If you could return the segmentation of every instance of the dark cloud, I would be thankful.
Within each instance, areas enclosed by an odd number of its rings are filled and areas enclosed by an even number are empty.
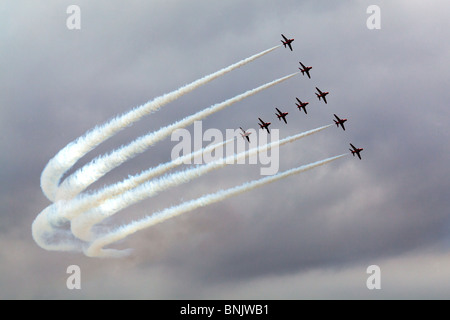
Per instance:
[[[382,30],[366,29],[368,1],[317,2],[311,1],[231,1],[212,3],[208,1],[135,1],[127,3],[104,1],[79,1],[83,19],[80,31],[68,31],[65,25],[67,2],[49,1],[45,5],[21,1],[6,1],[0,14],[4,32],[0,36],[8,49],[0,53],[2,63],[0,104],[2,135],[0,142],[2,149],[0,237],[2,241],[0,282],[6,298],[101,298],[294,297],[330,297],[334,293],[358,298],[357,282],[364,286],[367,264],[386,262],[390,291],[383,291],[381,297],[423,297],[429,295],[437,278],[429,273],[414,287],[402,290],[400,269],[412,260],[421,273],[433,258],[444,264],[448,239],[449,140],[447,75],[448,71],[448,10],[443,0],[428,6],[417,1],[380,2]],[[39,176],[47,161],[69,142],[115,115],[237,61],[280,43],[280,32],[295,38],[293,53],[282,48],[191,93],[130,127],[86,155],[70,172],[94,158],[142,135],[208,106],[297,70],[299,60],[313,66],[311,80],[301,75],[250,98],[204,120],[203,128],[255,128],[257,117],[270,118],[282,137],[332,122],[333,112],[348,119],[346,132],[334,127],[281,148],[280,170],[347,152],[349,141],[364,148],[362,161],[349,156],[332,163],[177,218],[135,234],[116,245],[135,248],[134,256],[123,260],[91,259],[78,254],[48,252],[38,247],[31,238],[31,221],[50,203],[40,191]],[[111,222],[121,223],[211,191],[260,177],[256,166],[231,166],[128,208]],[[94,184],[96,188],[169,159],[173,143],[167,139]],[[78,263],[83,269],[83,291],[74,293],[65,289],[66,267]],[[289,111],[287,127],[274,119],[275,105]],[[317,101],[314,92],[315,85],[330,91],[327,105]],[[309,102],[308,115],[298,112],[294,104],[296,96]],[[445,290],[440,286],[430,295],[444,298]],[[309,292],[298,288],[298,284],[316,284]],[[333,271],[340,280],[331,280]]]

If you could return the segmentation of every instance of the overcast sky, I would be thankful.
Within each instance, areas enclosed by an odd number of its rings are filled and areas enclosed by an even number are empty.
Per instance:
[[[3,0],[0,4],[0,128],[0,299],[92,299],[96,298],[151,299],[292,299],[341,298],[345,299],[450,298],[450,196],[449,143],[450,5],[447,1],[330,1],[267,0],[233,1],[180,0],[166,1],[49,1]],[[348,119],[345,131],[334,127],[280,148],[280,171],[347,152],[349,156],[323,166],[181,216],[134,234],[114,246],[134,249],[132,256],[122,259],[89,258],[80,253],[52,252],[40,248],[31,237],[31,225],[36,216],[51,203],[40,189],[40,174],[47,163],[61,148],[95,126],[167,92],[280,43],[282,33],[295,39],[292,51],[281,48],[186,95],[116,135],[80,160],[69,173],[97,156],[192,113],[283,76],[298,71],[299,61],[311,66],[311,80],[300,74],[203,120],[203,129],[257,128],[257,117],[272,122],[271,128],[279,129],[280,138],[332,123],[333,113]],[[259,165],[231,165],[123,210],[109,223],[117,225],[206,193],[260,178]],[[170,159],[175,142],[165,139],[93,184],[92,190]],[[81,290],[67,290],[67,266],[75,264],[82,268]],[[68,30],[66,8],[73,3],[81,7],[81,30]],[[381,290],[367,290],[367,267],[374,264],[381,268]],[[373,4],[380,6],[382,29],[368,30],[366,9]],[[361,161],[349,155],[349,142],[364,148]],[[329,92],[327,105],[318,101],[314,94],[316,86]],[[289,112],[287,125],[275,119],[274,107]],[[310,102],[307,115],[297,110],[294,97]]]

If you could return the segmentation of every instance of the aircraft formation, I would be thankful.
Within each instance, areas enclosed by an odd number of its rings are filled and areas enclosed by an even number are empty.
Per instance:
[[[327,103],[326,97],[330,92],[321,90],[317,87],[315,87],[316,91],[315,93],[320,102],[321,99],[326,105]],[[306,66],[301,62],[299,61],[300,66],[299,69],[303,75],[307,75],[310,80],[311,78],[310,70],[312,69],[312,66]],[[344,123],[349,119],[338,117],[335,113],[334,115],[335,119],[333,119],[337,127],[341,126],[341,128],[345,131]],[[288,47],[292,52],[293,50],[291,43],[295,40],[286,37],[285,35],[281,34],[283,39],[281,41],[286,49]],[[307,114],[306,106],[310,103],[308,102],[303,102],[296,96],[296,105],[300,112],[303,108],[304,113]],[[281,111],[277,106],[275,114],[281,122],[282,119],[287,124],[286,116],[290,113]],[[363,148],[357,148],[352,144],[350,143],[351,148],[350,151],[353,156],[357,155],[360,160],[361,160],[360,152],[363,151]],[[271,125],[271,122],[266,122],[259,118],[258,119],[260,128],[266,130],[270,134],[269,126]],[[241,136],[246,139],[250,143],[250,139],[249,137],[250,133],[246,131],[241,127],[240,128],[242,131]]]

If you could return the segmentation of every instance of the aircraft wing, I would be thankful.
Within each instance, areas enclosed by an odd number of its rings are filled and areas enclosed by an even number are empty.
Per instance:
[[[311,79],[310,75],[309,70],[307,70],[306,73],[309,79],[310,77]]]
[[[258,118],[261,123],[264,124],[266,123],[260,118]]]
[[[305,68],[306,70],[306,66],[300,62],[299,62],[304,70]]]
[[[277,107],[276,109],[281,116],[282,113]]]
[[[248,141],[249,143],[250,141],[249,136],[245,136]]]
[[[357,153],[358,156],[361,161],[361,157],[359,153]]]
[[[323,99],[326,104],[327,104],[326,97],[324,96],[322,96]]]
[[[282,33],[281,35],[285,41],[289,41],[288,40]]]
[[[283,117],[284,122],[287,124],[287,121],[285,117]]]
[[[334,113],[335,118],[339,121],[340,121],[340,118],[335,114]]]
[[[344,123],[340,123],[344,131],[345,131],[345,128]]]
[[[293,51],[292,47],[290,42],[289,41],[288,45],[291,51]]]
[[[321,95],[322,93],[322,92],[317,86],[316,89]]]
[[[350,143],[350,145],[355,151],[356,149],[356,147]]]

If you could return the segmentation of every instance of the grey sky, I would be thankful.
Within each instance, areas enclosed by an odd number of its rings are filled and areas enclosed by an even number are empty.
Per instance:
[[[71,298],[188,298],[272,298],[450,298],[449,218],[449,96],[450,52],[448,19],[450,7],[446,1],[245,1],[48,1],[44,3],[5,0],[0,5],[0,68],[0,124],[2,129],[0,165],[0,298]],[[192,212],[130,236],[115,246],[135,249],[132,256],[122,260],[88,258],[79,253],[47,252],[36,245],[31,236],[31,222],[49,203],[40,189],[40,175],[47,162],[65,145],[98,124],[158,96],[280,43],[280,32],[294,38],[293,52],[282,48],[196,90],[124,130],[81,159],[70,172],[99,155],[201,109],[298,70],[298,60],[312,66],[312,79],[299,75],[208,118],[203,123],[203,128],[256,128],[258,116],[269,119],[282,137],[332,123],[333,112],[348,119],[346,132],[334,127],[280,149],[280,171],[346,152],[349,142],[364,148],[362,162],[350,155],[333,163]],[[230,166],[121,211],[110,223],[125,222],[209,192],[259,178],[258,166]],[[173,143],[168,138],[116,169],[92,186],[97,188],[169,159]],[[382,290],[371,291],[366,288],[366,268],[373,263],[382,267]],[[82,269],[82,290],[70,292],[66,287],[66,268],[75,263]],[[72,3],[81,7],[81,30],[66,29],[66,8]],[[366,8],[373,3],[381,8],[381,30],[368,30]],[[287,125],[278,121],[273,113],[276,105],[289,112]],[[307,115],[295,109],[295,96],[310,102]],[[316,99],[314,86],[330,91],[326,105]]]

